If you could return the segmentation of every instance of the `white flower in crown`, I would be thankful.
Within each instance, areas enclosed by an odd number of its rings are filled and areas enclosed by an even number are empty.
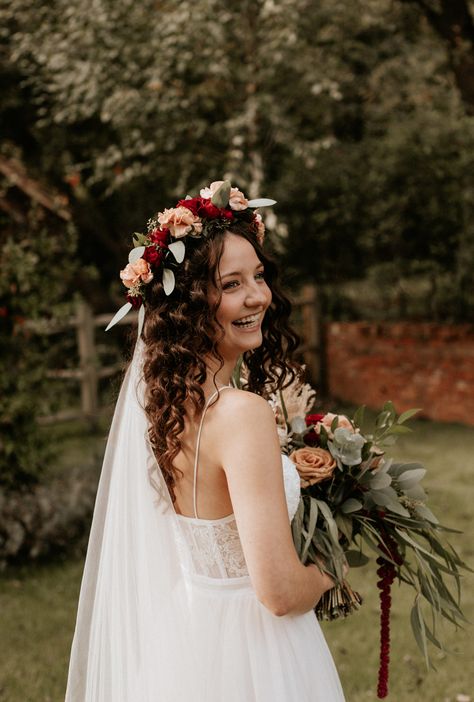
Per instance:
[[[241,211],[247,209],[248,205],[248,200],[241,191],[234,187],[230,188],[229,205],[232,210],[237,211]],[[208,187],[200,190],[200,197],[207,199],[211,199],[224,182],[225,181],[215,181]]]

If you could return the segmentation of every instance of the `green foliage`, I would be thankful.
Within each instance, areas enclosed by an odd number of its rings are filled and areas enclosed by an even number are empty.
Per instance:
[[[58,222],[55,217],[48,217],[42,209],[31,207],[27,221],[13,232],[7,228],[4,237],[0,239],[0,256],[2,263],[0,270],[0,346],[2,350],[0,360],[0,486],[20,489],[37,481],[55,450],[50,436],[38,427],[37,418],[54,410],[55,394],[46,373],[52,357],[59,350],[51,344],[51,337],[34,334],[31,323],[39,319],[60,319],[70,313],[72,297],[71,286],[73,273],[77,270],[76,251],[76,234],[73,225]]]
[[[107,285],[123,262],[125,235],[142,225],[153,212],[216,178],[229,177],[254,197],[265,191],[280,203],[267,222],[274,231],[273,244],[286,259],[287,281],[315,280],[327,288],[328,312],[334,316],[363,316],[364,312],[341,293],[341,281],[367,279],[381,305],[378,315],[463,319],[474,309],[470,272],[474,261],[473,204],[471,182],[474,126],[460,99],[443,42],[426,21],[417,3],[343,0],[221,3],[217,0],[157,4],[149,0],[134,5],[125,0],[84,1],[80,5],[58,0],[34,8],[28,0],[15,0],[0,7],[1,35],[6,61],[0,75],[5,100],[0,112],[0,125],[9,142],[4,151],[21,144],[26,159],[38,166],[54,182],[68,183],[74,200],[83,262],[97,262]],[[421,282],[424,303],[415,312],[404,290],[412,280]]]
[[[445,538],[445,533],[456,531],[441,525],[426,503],[428,496],[420,484],[427,471],[420,463],[395,463],[392,458],[383,455],[381,449],[393,445],[399,436],[410,434],[412,430],[404,424],[420,410],[410,409],[398,417],[393,402],[387,401],[375,418],[373,433],[364,430],[352,420],[352,429],[339,427],[339,415],[335,415],[331,425],[331,441],[319,431],[319,446],[327,449],[338,464],[332,473],[303,487],[301,498],[292,526],[295,547],[302,562],[318,563],[324,558],[324,568],[341,586],[341,600],[326,593],[316,607],[317,617],[335,619],[359,608],[360,598],[346,588],[342,567],[346,550],[362,553],[364,545],[385,562],[391,564],[398,580],[411,586],[415,592],[411,621],[414,636],[428,665],[428,641],[438,648],[444,648],[435,635],[442,617],[457,626],[467,621],[461,609],[461,576],[469,568]],[[365,565],[366,558],[351,558],[351,565]],[[422,603],[429,612],[432,624],[428,624],[421,608]],[[355,415],[362,417],[360,409]]]

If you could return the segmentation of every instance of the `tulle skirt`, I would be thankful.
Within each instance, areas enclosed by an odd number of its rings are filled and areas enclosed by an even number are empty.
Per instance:
[[[344,696],[336,669],[316,616],[312,611],[303,614],[278,616],[272,614],[257,598],[248,576],[225,579],[217,579],[194,575],[187,577],[183,584],[190,602],[192,615],[187,627],[189,637],[183,664],[190,655],[189,666],[194,675],[192,697],[184,702],[343,702]],[[187,675],[183,666],[183,676]]]

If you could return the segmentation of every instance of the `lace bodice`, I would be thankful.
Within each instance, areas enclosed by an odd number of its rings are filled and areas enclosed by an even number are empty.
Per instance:
[[[208,520],[176,515],[176,532],[181,555],[183,569],[189,574],[214,578],[232,578],[246,576],[248,572],[234,514],[215,520]],[[284,483],[289,519],[292,520],[297,509],[300,497],[300,479],[294,464],[286,455],[282,455],[282,464]]]

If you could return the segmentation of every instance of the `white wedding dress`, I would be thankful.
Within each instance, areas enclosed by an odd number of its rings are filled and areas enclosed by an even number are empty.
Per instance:
[[[314,611],[303,614],[278,616],[271,613],[257,598],[249,576],[234,514],[219,519],[209,520],[175,514],[176,534],[183,575],[182,585],[190,598],[192,615],[188,624],[188,643],[186,655],[196,656],[191,669],[200,671],[198,679],[193,680],[193,697],[188,702],[342,702],[344,698],[337,672]],[[296,511],[300,496],[300,479],[293,462],[282,454],[282,465],[286,497],[290,522]],[[196,491],[196,475],[201,424],[199,429],[194,474]],[[206,403],[206,410],[214,395]]]
[[[72,645],[65,702],[343,702],[344,698],[338,676],[314,612],[276,617],[258,600],[250,580],[234,514],[215,520],[198,519],[195,505],[194,518],[177,514],[148,440],[148,422],[144,408],[144,384],[142,376],[142,344],[137,344],[134,357],[125,377],[116,406],[101,473],[80,593],[75,632]],[[293,518],[300,496],[299,477],[292,462],[283,455],[283,470],[289,519]],[[199,427],[194,470],[194,497],[197,487],[199,442],[205,410]]]

